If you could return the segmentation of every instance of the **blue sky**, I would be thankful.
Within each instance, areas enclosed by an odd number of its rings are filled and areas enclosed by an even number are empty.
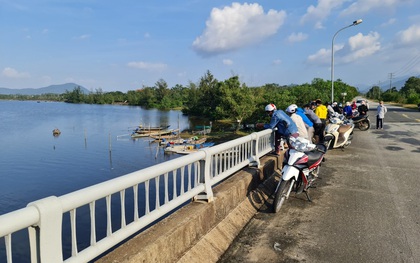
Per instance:
[[[104,0],[0,0],[0,87],[11,88],[38,88],[50,85],[74,82],[92,91],[126,91],[154,85],[160,79],[165,80],[170,88],[178,84],[186,86],[191,82],[196,83],[208,70],[220,81],[236,75],[249,86],[259,86],[268,83],[277,83],[281,85],[309,83],[315,78],[331,79],[331,51],[333,35],[340,29],[361,18],[364,23],[341,30],[334,40],[334,77],[359,88],[389,82],[391,72],[394,79],[407,75],[416,76],[420,74],[420,0],[341,0],[295,1],[265,0],[252,2],[212,0],[136,0],[108,1]]]

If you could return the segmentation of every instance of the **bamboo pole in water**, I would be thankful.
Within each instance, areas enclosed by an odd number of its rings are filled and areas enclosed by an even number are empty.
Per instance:
[[[109,152],[113,151],[112,150],[111,139],[111,133],[109,133]]]

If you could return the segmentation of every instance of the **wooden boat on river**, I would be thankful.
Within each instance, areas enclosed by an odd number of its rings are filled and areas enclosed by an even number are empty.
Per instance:
[[[174,138],[165,138],[160,140],[160,145],[165,146],[175,145],[190,144],[200,144],[205,143],[207,139],[206,137],[200,138],[199,138],[196,136],[186,139],[178,137]]]
[[[147,126],[140,124],[134,131],[137,133],[148,133],[162,131],[169,130],[167,129],[171,126],[170,125],[152,126]]]
[[[171,134],[180,130],[176,129],[171,129],[169,130],[159,130],[146,132],[146,131],[141,132],[133,131],[133,133],[131,135],[132,138],[138,138],[154,136],[162,136]]]
[[[189,144],[173,145],[167,146],[164,150],[165,153],[173,153],[184,154],[188,154],[196,152],[201,149],[213,146],[216,143],[212,142],[206,142],[208,143],[194,144]]]

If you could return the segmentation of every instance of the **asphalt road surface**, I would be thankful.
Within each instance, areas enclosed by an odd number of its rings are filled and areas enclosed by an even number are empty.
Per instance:
[[[383,130],[375,130],[376,115],[375,111],[377,104],[370,103],[370,118],[373,124],[368,131],[355,130],[352,144],[344,150],[338,149],[330,150],[326,155],[327,161],[323,163],[316,189],[309,189],[313,202],[308,202],[304,194],[290,196],[277,215],[272,213],[271,200],[247,225],[219,262],[350,262],[420,262],[420,112],[387,105],[388,111],[385,117]]]

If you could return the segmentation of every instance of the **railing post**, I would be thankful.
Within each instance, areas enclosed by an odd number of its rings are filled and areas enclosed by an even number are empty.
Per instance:
[[[54,196],[51,196],[28,204],[28,206],[33,206],[39,211],[39,219],[38,225],[34,226],[36,230],[29,230],[31,248],[35,248],[37,255],[36,257],[38,262],[45,263],[50,263],[63,262],[62,249],[62,221],[63,213],[61,204],[58,198]]]
[[[258,133],[255,132],[251,134],[252,143],[252,147],[251,151],[252,155],[251,159],[252,158],[251,162],[249,166],[254,166],[258,167],[260,166],[259,151],[259,138]]]
[[[213,195],[211,179],[211,154],[208,153],[206,149],[203,149],[199,151],[203,151],[207,154],[206,155],[204,159],[199,161],[200,165],[199,176],[199,183],[204,183],[205,185],[205,192],[196,196],[195,200],[206,200],[209,202],[213,202],[214,199]]]

